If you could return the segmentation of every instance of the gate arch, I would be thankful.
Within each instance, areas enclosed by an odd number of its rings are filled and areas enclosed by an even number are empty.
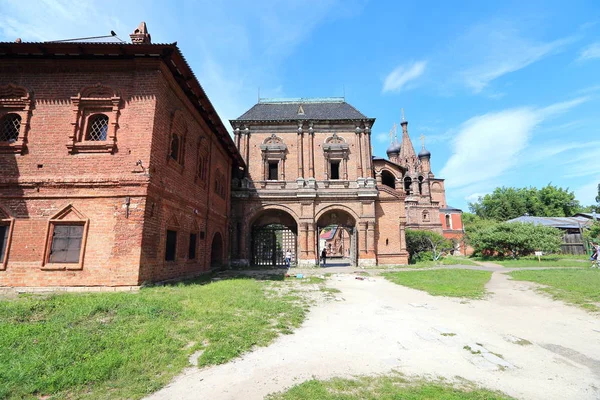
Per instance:
[[[285,254],[289,250],[292,255],[292,264],[297,261],[298,224],[294,216],[289,212],[280,208],[268,208],[262,210],[252,219],[250,224],[251,234],[251,264],[255,266],[266,266],[281,267],[286,265]]]
[[[356,218],[350,211],[344,208],[332,206],[321,212],[316,220],[317,232],[318,232],[316,246],[320,259],[324,249],[330,265],[340,266],[357,265],[358,261]],[[326,265],[321,258],[321,262]]]

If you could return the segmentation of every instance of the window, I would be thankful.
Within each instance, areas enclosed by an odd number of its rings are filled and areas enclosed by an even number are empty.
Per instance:
[[[446,229],[452,229],[452,224],[451,215],[447,214],[445,216],[445,221]]]
[[[191,233],[190,236],[189,240],[188,259],[192,260],[196,259],[197,235],[196,233]]]
[[[277,161],[269,161],[268,170],[268,180],[278,180],[278,166],[279,162]]]
[[[103,114],[95,114],[88,118],[88,126],[85,140],[92,141],[106,141],[107,139],[108,128],[109,126],[108,124],[109,120],[107,116]]]
[[[202,181],[206,181],[206,159],[204,155],[199,155],[198,158],[196,176],[198,180]]]
[[[0,120],[0,142],[5,142],[14,143],[18,139],[21,126],[21,116],[17,114],[11,113],[3,116]]]
[[[7,251],[8,243],[10,228],[10,223],[0,222],[0,266],[2,266],[4,262],[6,253]]]
[[[32,102],[30,94],[26,88],[10,84],[3,86],[0,85],[0,153],[5,153],[24,154],[25,145],[31,116]]]
[[[82,241],[84,229],[83,224],[56,224],[53,226],[49,261],[51,263],[79,263],[80,259]]]
[[[392,188],[395,189],[395,176],[390,172],[386,170],[381,171],[381,176],[382,184]]]
[[[175,261],[176,257],[177,239],[177,232],[173,230],[166,230],[166,242],[165,261]]]
[[[171,138],[170,151],[170,158],[178,162],[180,161],[179,156],[180,158],[180,139],[178,134],[174,133],[173,134]]]
[[[404,188],[407,195],[409,195],[411,194],[411,190],[412,180],[410,177],[406,177],[404,180]]]
[[[121,97],[117,90],[100,84],[82,88],[77,96],[70,97],[75,112],[71,123],[74,127],[67,145],[70,153],[113,153],[116,149],[118,122],[120,114]]]
[[[53,216],[49,221],[46,236],[46,246],[44,250],[44,256],[42,264],[42,269],[49,270],[79,270],[83,268],[84,256],[86,245],[86,241],[89,228],[89,220],[72,205],[68,205]]]
[[[423,194],[422,187],[423,189],[423,182],[424,178],[421,176],[419,176],[418,179],[418,186],[419,194]]]
[[[429,212],[427,211],[423,211],[422,218],[423,222],[429,222]]]
[[[330,179],[335,180],[341,179],[340,178],[340,161],[332,161],[330,164],[330,171],[331,169]]]

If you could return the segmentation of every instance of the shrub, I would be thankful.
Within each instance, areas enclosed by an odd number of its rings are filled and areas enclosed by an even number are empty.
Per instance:
[[[419,261],[431,260],[436,261],[440,258],[443,252],[453,249],[452,242],[436,232],[417,230],[406,230],[406,239],[407,249],[409,253],[410,261],[413,263]]]
[[[478,230],[469,235],[469,242],[474,249],[476,254],[487,255],[510,256],[514,258],[534,253],[535,251],[554,252],[559,251],[562,240],[562,235],[561,231],[555,228],[538,225],[523,223],[505,223],[493,224]]]

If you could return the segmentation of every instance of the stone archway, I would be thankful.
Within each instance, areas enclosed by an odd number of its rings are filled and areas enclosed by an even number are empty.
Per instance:
[[[223,240],[221,234],[218,232],[216,232],[213,237],[211,248],[211,269],[223,267]]]
[[[251,224],[251,265],[256,266],[265,266],[282,267],[286,265],[285,260],[285,253],[289,250],[292,256],[292,264],[296,264],[298,249],[297,243],[298,231],[298,224],[292,215],[285,211],[278,209],[268,209],[259,213],[254,219]]]
[[[316,224],[317,228],[316,242],[317,253],[320,260],[324,248],[328,257],[325,266],[356,266],[358,262],[356,219],[348,212],[341,209],[330,209],[321,215],[318,219]]]

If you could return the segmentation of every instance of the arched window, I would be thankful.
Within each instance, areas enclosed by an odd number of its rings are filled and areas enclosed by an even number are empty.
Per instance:
[[[89,117],[88,122],[88,126],[85,140],[92,141],[107,141],[108,125],[109,117],[103,114],[96,114]]]
[[[423,222],[429,222],[429,212],[427,211],[423,211],[422,216],[422,218]]]
[[[0,120],[0,142],[15,142],[18,138],[21,126],[21,116],[15,113],[11,113],[3,116]]]
[[[409,195],[411,194],[411,190],[412,180],[410,177],[405,177],[404,180],[404,189],[407,195]]]
[[[170,157],[174,160],[178,162],[179,162],[180,154],[180,139],[178,134],[177,133],[173,133],[171,138],[170,151]]]
[[[423,194],[422,188],[423,186],[423,182],[424,178],[421,176],[419,176],[418,179],[418,186],[419,194]]]
[[[452,223],[451,216],[450,214],[446,214],[445,217],[445,221],[446,229],[452,229]]]
[[[395,189],[395,179],[394,175],[390,172],[386,170],[381,171],[382,184],[390,187],[394,189]]]

